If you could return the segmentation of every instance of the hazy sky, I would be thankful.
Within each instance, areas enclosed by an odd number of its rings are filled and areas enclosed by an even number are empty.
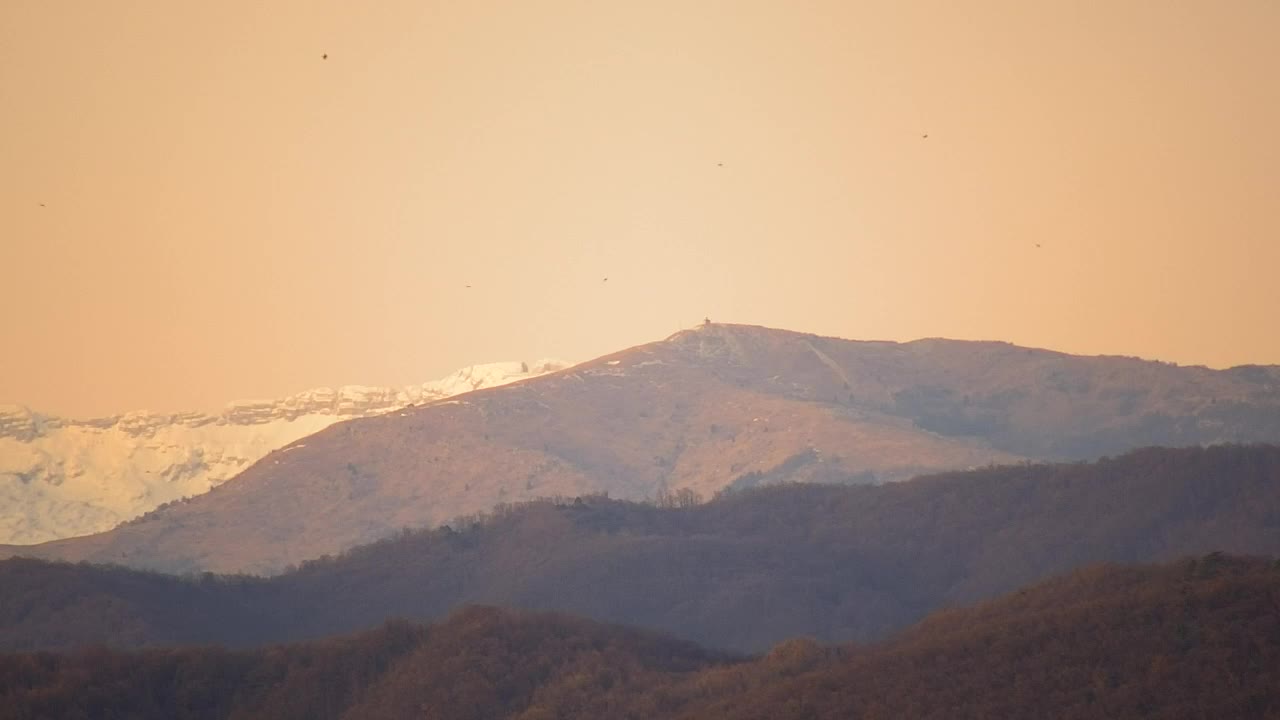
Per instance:
[[[0,400],[80,417],[134,409],[213,409],[234,398],[278,396],[318,385],[418,383],[474,362],[556,356],[576,361],[664,337],[705,317],[863,339],[966,338],[1003,340],[1082,353],[1126,354],[1216,366],[1280,360],[1280,3],[1273,0],[998,2],[401,1],[7,0],[0,2]]]

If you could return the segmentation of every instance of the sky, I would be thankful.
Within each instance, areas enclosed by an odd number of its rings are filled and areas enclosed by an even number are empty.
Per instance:
[[[1280,363],[1280,81],[1280,4],[1271,0],[915,1],[378,1],[4,0],[0,19],[0,401],[79,418],[136,410],[215,410],[232,399],[278,397],[316,386],[417,384],[473,363],[555,357],[579,361],[668,336],[708,318],[859,339],[986,338],[1077,353],[1133,355],[1187,364]]]

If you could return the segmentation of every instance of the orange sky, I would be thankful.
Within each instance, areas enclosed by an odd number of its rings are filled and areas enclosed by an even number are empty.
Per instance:
[[[233,398],[278,396],[318,385],[417,383],[469,363],[550,355],[579,360],[662,337],[707,317],[857,338],[979,337],[1085,353],[1127,354],[1200,364],[1280,363],[1280,81],[1280,3],[1269,0],[1010,2],[385,1],[376,3],[149,0],[6,0],[0,4],[0,323],[0,400],[80,417],[133,409],[212,409]]]

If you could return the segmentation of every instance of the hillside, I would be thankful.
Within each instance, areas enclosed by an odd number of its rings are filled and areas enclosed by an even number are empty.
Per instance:
[[[684,696],[696,699],[674,717],[734,720],[836,719],[841,718],[948,720],[967,718],[1058,718],[1072,720],[1146,717],[1165,718],[1280,718],[1280,563],[1211,555],[1156,567],[1103,566],[1085,569],[976,607],[940,613],[885,644],[823,656],[812,649],[792,677],[760,672],[744,686],[732,671],[711,671],[695,688],[686,680]],[[720,696],[710,702],[702,700],[708,693]]]
[[[232,718],[249,719],[402,718],[422,715],[455,720],[510,717],[548,698],[580,697],[584,709],[608,715],[608,705],[583,694],[606,680],[617,694],[630,694],[673,677],[725,663],[726,658],[680,641],[557,615],[516,613],[489,607],[466,608],[431,628],[396,621],[360,635],[304,644],[236,652],[213,648],[165,649],[126,654],[97,649],[65,655],[0,655],[0,720],[37,717],[85,718]]]
[[[940,608],[987,598],[1088,563],[1156,561],[1217,551],[1280,557],[1280,448],[1223,446],[1206,449],[1149,449],[1094,463],[1004,467],[936,476],[878,486],[787,485],[729,494],[703,506],[662,508],[594,498],[503,508],[493,516],[379,542],[268,580],[207,576],[184,580],[126,570],[14,560],[0,562],[0,650],[61,649],[93,641],[125,646],[202,642],[248,644],[312,638],[369,628],[391,617],[438,619],[463,603],[481,603],[561,611],[663,631],[713,647],[758,651],[789,637],[810,636],[829,643],[880,639]]]
[[[928,720],[934,718],[1044,717],[1084,720],[1121,717],[1198,718],[1273,718],[1280,715],[1280,568],[1273,563],[1214,554],[1161,566],[1104,566],[1085,569],[975,607],[946,611],[879,645],[823,648],[807,640],[788,640],[757,659],[730,658],[659,636],[553,614],[531,614],[481,607],[466,608],[431,628],[396,622],[356,636],[251,651],[193,648],[121,652],[95,648],[73,654],[0,655],[0,720],[37,717],[226,718],[389,719],[420,716],[468,720],[573,720],[606,717],[622,720],[787,720],[859,717]]]
[[[277,400],[233,402],[216,415],[196,412],[163,414],[140,411],[95,420],[74,420],[42,414],[20,406],[0,406],[0,543],[29,544],[105,531],[164,504],[208,492],[269,453],[339,421],[388,413],[413,404],[429,403],[464,392],[519,381],[564,368],[567,363],[545,360],[533,363],[509,362],[466,367],[442,379],[400,389],[349,385],[336,389],[318,388]]]
[[[506,502],[607,492],[614,498],[639,499],[686,490],[707,498],[724,489],[783,481],[883,482],[932,471],[1035,458],[1081,458],[1142,445],[1280,441],[1280,369],[1256,367],[1217,371],[1122,358],[1086,358],[1002,344],[931,340],[910,343],[856,342],[746,326],[710,325],[534,380],[386,415],[332,425],[286,452],[267,457],[210,494],[164,509],[111,532],[14,550],[37,557],[119,563],[171,571],[209,570],[275,573],[289,565],[383,537],[401,528],[432,526]]]

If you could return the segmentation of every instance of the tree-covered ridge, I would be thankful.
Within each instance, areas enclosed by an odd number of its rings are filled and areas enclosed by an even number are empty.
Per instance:
[[[1110,718],[1280,718],[1280,563],[1213,554],[1160,566],[1094,566],[971,608],[942,611],[886,643],[829,656],[793,678],[747,684],[675,715],[681,719],[720,718],[727,720],[879,718],[935,719],[1037,717],[1083,720]]]
[[[979,605],[939,612],[894,638],[877,644],[824,647],[804,638],[785,641],[755,659],[730,657],[662,636],[560,615],[471,606],[428,628],[400,621],[350,637],[243,651],[203,648],[114,651],[98,648],[63,654],[0,655],[0,720],[43,718],[321,719],[584,720],[605,717],[621,720],[796,720],[811,718],[940,718],[1049,717],[1085,720],[1120,717],[1195,718],[1280,718],[1280,566],[1273,561],[1212,554],[1157,566],[1093,566]]]
[[[705,505],[663,508],[591,497],[504,507],[491,514],[365,546],[268,580],[207,575],[182,580],[118,569],[15,561],[0,562],[0,648],[15,650],[66,648],[92,641],[127,646],[199,642],[247,645],[312,638],[370,628],[393,616],[432,621],[469,602],[558,611],[668,632],[713,647],[758,652],[788,637],[811,636],[825,642],[878,640],[941,608],[988,598],[1086,564],[1106,561],[1147,562],[1215,552],[1280,556],[1280,447],[1222,446],[1209,448],[1149,449],[1091,463],[1013,466],[934,476],[883,486],[791,485],[731,493]]]

